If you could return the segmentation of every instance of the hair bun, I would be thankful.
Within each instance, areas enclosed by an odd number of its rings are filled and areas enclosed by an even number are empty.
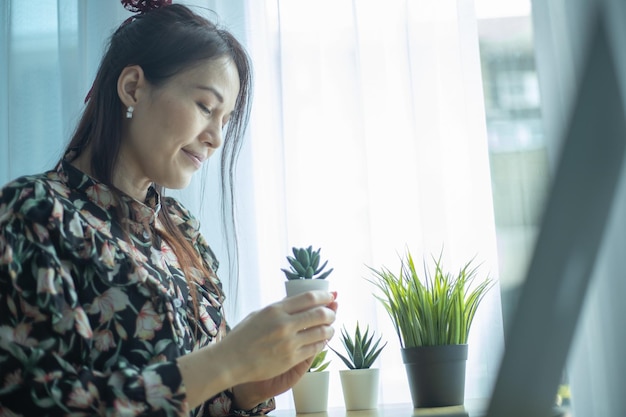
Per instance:
[[[136,13],[146,13],[152,10],[172,4],[172,0],[120,0],[126,10]]]

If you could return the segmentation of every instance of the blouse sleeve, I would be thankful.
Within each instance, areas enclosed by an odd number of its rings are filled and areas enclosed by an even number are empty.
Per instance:
[[[84,307],[80,304],[76,284],[70,273],[70,266],[59,257],[51,235],[73,230],[71,224],[59,226],[58,222],[71,222],[77,219],[60,216],[62,209],[57,201],[49,196],[39,183],[29,187],[7,187],[0,191],[0,415],[31,416],[89,415],[126,416],[189,416],[181,376],[175,361],[158,362],[141,368],[122,360],[109,365],[107,372],[98,372],[88,366],[89,360],[81,360],[96,341]]]
[[[214,253],[200,231],[200,225],[197,219],[176,200],[172,198],[167,198],[167,202],[168,208],[176,219],[178,226],[184,235],[188,237],[206,265],[214,274],[211,278],[221,291],[222,287],[216,274],[219,264]],[[233,407],[233,395],[231,391],[227,390],[217,395],[200,406],[197,410],[197,416],[208,417],[239,416],[249,416],[264,415],[275,409],[275,399],[271,398],[264,402],[249,410],[241,410]],[[223,298],[219,301],[224,302]],[[224,329],[228,328],[225,324]]]

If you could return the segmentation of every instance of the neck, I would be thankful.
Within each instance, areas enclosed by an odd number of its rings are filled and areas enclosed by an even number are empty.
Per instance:
[[[91,150],[85,150],[76,158],[70,162],[71,165],[88,175],[94,177],[90,162],[91,158]]]
[[[132,170],[126,168],[122,157],[117,162],[113,170],[112,183],[114,187],[142,203],[145,199],[151,182],[146,179],[137,181],[132,174]],[[91,177],[95,178],[92,168],[91,161],[91,150],[87,149],[71,162],[72,165]]]

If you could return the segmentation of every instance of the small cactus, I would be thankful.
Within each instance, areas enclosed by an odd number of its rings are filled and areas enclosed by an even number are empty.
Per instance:
[[[281,268],[288,280],[309,279],[324,279],[334,270],[332,268],[324,272],[324,269],[329,261],[324,262],[320,267],[320,254],[319,256],[320,249],[313,251],[312,246],[305,248],[292,248],[293,256],[286,256],[290,266],[290,270]]]

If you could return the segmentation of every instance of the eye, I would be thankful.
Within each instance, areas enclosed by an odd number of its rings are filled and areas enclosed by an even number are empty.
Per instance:
[[[205,114],[206,115],[210,115],[212,111],[210,109],[200,102],[197,102],[197,106],[200,108],[201,112]]]

